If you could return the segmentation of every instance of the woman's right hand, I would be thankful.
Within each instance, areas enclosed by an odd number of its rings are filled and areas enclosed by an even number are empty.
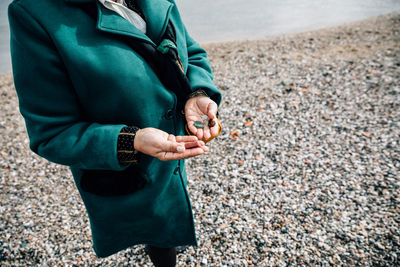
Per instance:
[[[203,141],[199,141],[196,136],[175,136],[155,128],[144,128],[137,131],[134,141],[134,148],[138,151],[157,158],[163,161],[183,159],[200,155],[208,151],[208,148]]]

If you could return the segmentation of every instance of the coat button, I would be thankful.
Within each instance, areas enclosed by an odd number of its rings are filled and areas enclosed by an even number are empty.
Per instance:
[[[178,174],[180,169],[179,166],[177,166],[174,171],[175,176],[177,174]]]
[[[167,111],[166,116],[165,114],[166,119],[172,119],[174,114],[173,110],[171,109]]]

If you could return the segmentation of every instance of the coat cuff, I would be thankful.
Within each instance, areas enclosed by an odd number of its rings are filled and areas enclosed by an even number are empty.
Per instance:
[[[187,96],[187,100],[191,99],[192,98],[199,96],[204,96],[209,97],[203,88],[200,88],[191,93]]]
[[[123,127],[120,132],[118,136],[117,147],[117,155],[118,161],[122,164],[127,164],[131,163],[135,164],[139,163],[140,155],[139,151],[135,150],[134,147],[134,141],[136,134],[136,133],[139,129],[140,128],[134,126],[130,126],[128,127]]]

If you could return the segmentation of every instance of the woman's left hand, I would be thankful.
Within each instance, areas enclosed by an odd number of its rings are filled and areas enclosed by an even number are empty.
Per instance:
[[[195,135],[197,136],[199,140],[206,140],[213,136],[218,136],[219,126],[216,122],[216,115],[218,108],[217,104],[207,96],[198,96],[189,99],[185,105],[185,114],[189,130]],[[203,123],[203,115],[206,115],[209,120],[214,120],[214,126],[210,127],[207,123]],[[204,128],[196,128],[194,125],[195,121],[202,121]]]

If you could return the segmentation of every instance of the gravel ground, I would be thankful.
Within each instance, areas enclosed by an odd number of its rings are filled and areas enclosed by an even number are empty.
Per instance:
[[[334,265],[357,266],[400,266],[400,16],[399,12],[333,28],[260,40],[212,44],[204,45],[209,52],[217,83],[225,96],[219,114],[224,128],[221,136],[210,144],[211,152],[206,156],[188,160],[188,171],[190,176],[189,189],[194,210],[199,243],[199,248],[187,248],[179,257],[179,266],[327,266]],[[126,250],[105,259],[96,259],[92,249],[89,225],[83,206],[68,169],[48,162],[28,151],[28,142],[23,121],[17,109],[17,102],[10,75],[1,75],[0,80],[1,95],[0,140],[1,149],[0,168],[1,175],[0,186],[0,266],[118,266],[123,265],[150,266],[142,246]]]

